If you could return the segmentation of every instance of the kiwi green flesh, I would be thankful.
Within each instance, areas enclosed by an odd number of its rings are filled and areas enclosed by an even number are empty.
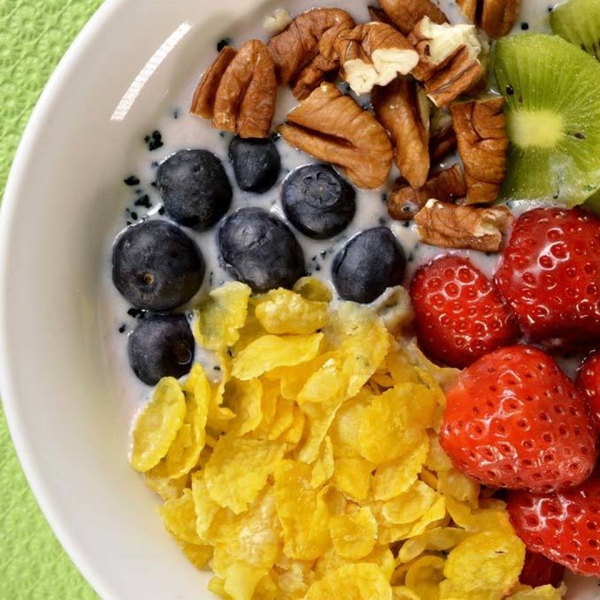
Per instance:
[[[600,61],[600,2],[596,0],[569,0],[568,2],[554,8],[550,15],[550,21],[553,32],[586,51]]]
[[[494,70],[499,90],[506,99],[505,110],[509,140],[507,159],[507,174],[501,194],[504,199],[521,199],[550,200],[569,206],[580,204],[600,189],[600,63],[577,47],[556,36],[540,34],[521,34],[504,38],[497,43],[494,58]]]

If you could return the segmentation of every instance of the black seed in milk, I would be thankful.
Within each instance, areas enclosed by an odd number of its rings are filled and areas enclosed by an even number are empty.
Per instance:
[[[128,186],[135,186],[140,184],[140,180],[137,176],[133,175],[131,175],[126,178],[122,181]]]
[[[145,317],[146,311],[135,308],[131,307],[133,308],[131,308],[127,310],[127,314],[131,317],[137,319],[141,319]]]
[[[147,145],[149,151],[153,151],[165,145],[162,139],[162,135],[159,130],[154,130],[150,135],[146,135],[144,139]]]
[[[152,204],[148,195],[146,194],[139,198],[134,201],[134,205],[138,207],[142,207],[148,209],[152,207]]]
[[[232,46],[233,42],[232,38],[228,37],[223,38],[217,42],[216,47],[217,52],[221,52],[221,50],[227,46]]]
[[[122,334],[123,333],[126,331],[126,326],[127,325],[123,324],[119,326],[118,331],[118,332]]]

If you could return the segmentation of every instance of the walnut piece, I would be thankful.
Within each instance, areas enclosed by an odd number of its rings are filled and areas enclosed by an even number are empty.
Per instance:
[[[391,191],[387,200],[387,206],[390,217],[397,220],[411,220],[431,198],[446,202],[451,202],[463,198],[466,193],[466,186],[461,168],[456,164],[451,167],[440,171],[431,176],[422,187],[417,189],[406,184],[402,184]]]
[[[482,101],[473,101],[456,104],[450,108],[457,137],[458,150],[464,165],[467,188],[467,203],[489,203],[497,198],[506,174],[506,153],[508,145],[505,116],[502,111],[504,100],[502,96]]]
[[[521,0],[457,0],[457,3],[466,17],[486,32],[491,38],[496,39],[508,34],[516,22],[520,8]]]
[[[344,169],[349,179],[358,187],[369,189],[378,188],[386,181],[391,165],[393,154],[391,143],[384,129],[374,117],[348,96],[344,96],[333,84],[323,83],[287,115],[287,123],[278,127],[279,134],[292,145],[310,154],[318,159],[338,165]]]
[[[400,74],[404,75],[410,72],[419,62],[419,55],[405,37],[393,27],[387,24],[378,22],[371,22],[340,33],[335,42],[335,49],[340,59],[342,67],[342,76],[350,86],[355,93],[359,95],[370,92],[375,85],[385,86]]]
[[[334,50],[334,41],[341,31],[354,28],[355,24],[350,14],[343,10],[334,8],[319,8],[306,11],[295,17],[285,30],[270,39],[267,48],[275,64],[278,83],[284,85],[291,84],[294,95],[301,100],[305,98],[330,74],[335,72],[339,67],[339,58]]]
[[[417,231],[422,242],[444,248],[471,249],[488,252],[498,252],[502,244],[502,234],[508,227],[512,220],[512,214],[506,206],[486,207],[463,206],[440,201],[436,199],[430,199],[415,217]]]
[[[197,87],[193,98],[190,113],[206,119],[212,119],[214,112],[214,105],[217,92],[222,77],[237,53],[235,49],[229,46],[225,46],[221,51],[211,66],[206,70]]]
[[[435,23],[441,24],[448,22],[444,13],[434,4],[429,0],[379,0],[379,4],[383,10],[399,31],[406,35],[410,33],[416,25],[423,17],[427,17]]]
[[[249,40],[237,51],[227,46],[223,49],[211,67],[206,71],[195,92],[190,112],[195,115],[212,120],[213,127],[238,134],[241,138],[264,138],[268,136],[275,109],[277,86],[274,65],[264,43],[258,40]]]
[[[445,106],[461,94],[474,87],[483,77],[485,70],[479,58],[483,50],[482,43],[478,36],[474,25],[464,24],[451,25],[435,23],[425,16],[414,28],[408,39],[414,45],[420,56],[419,65],[411,72],[417,80],[424,82],[428,97],[438,106]]]
[[[429,107],[426,97],[424,102],[419,99],[418,84],[413,80],[398,78],[385,87],[375,87],[371,95],[371,100],[376,118],[385,127],[393,141],[395,149],[394,160],[399,169],[401,174],[413,187],[418,188],[425,184],[430,169],[429,146]]]

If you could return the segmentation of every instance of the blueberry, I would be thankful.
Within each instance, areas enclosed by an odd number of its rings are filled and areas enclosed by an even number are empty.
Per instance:
[[[202,254],[192,239],[178,227],[163,220],[147,220],[127,228],[115,241],[112,256],[112,276],[114,284],[118,290],[131,304],[140,309],[156,311],[166,311],[179,306],[191,299],[201,286],[205,271],[205,264]]]
[[[378,227],[363,231],[351,238],[334,258],[332,269],[332,279],[338,293],[343,299],[350,300],[361,303],[370,303],[384,292],[386,288],[400,285],[403,279],[406,263],[404,251],[390,230],[386,227]]]
[[[194,340],[187,318],[182,314],[169,314],[165,315],[152,315],[141,321],[129,337],[128,344],[128,356],[130,365],[135,374],[140,380],[149,385],[156,385],[161,378],[167,376],[179,378],[186,374],[190,371],[194,357]]]
[[[344,230],[353,219],[355,212],[355,190],[349,183],[339,176],[333,168],[327,165],[317,164],[303,166],[295,170],[284,180],[282,188],[282,205],[288,220],[301,232],[312,239],[324,239],[332,237]]]
[[[232,188],[220,159],[207,150],[182,150],[172,155],[160,164],[156,177],[157,187],[164,201],[164,205],[167,215],[179,224],[201,231],[209,230],[228,212],[232,198]]]
[[[234,136],[229,147],[229,156],[232,163],[237,183],[242,190],[258,193],[264,193],[276,184],[281,168],[281,160],[275,143],[270,139],[242,139]]]
[[[305,272],[303,252],[293,233],[283,221],[262,209],[254,208],[244,208],[227,217],[220,226],[217,237],[217,241],[222,263],[227,270],[238,280],[248,284],[256,292],[262,292],[279,287],[290,288]]]

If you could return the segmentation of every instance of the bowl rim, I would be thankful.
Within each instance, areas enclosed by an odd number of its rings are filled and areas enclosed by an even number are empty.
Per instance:
[[[17,395],[13,378],[14,368],[8,340],[7,279],[9,256],[8,250],[16,233],[13,224],[18,210],[19,200],[26,178],[29,156],[43,134],[44,123],[51,117],[51,104],[78,63],[81,54],[94,43],[117,13],[135,0],[104,0],[81,29],[61,59],[45,85],[29,119],[14,155],[0,209],[0,357],[0,380],[1,400],[10,435],[27,482],[42,513],[59,542],[73,563],[95,592],[102,598],[114,597],[109,585],[98,570],[85,558],[83,550],[70,532],[69,527],[59,518],[57,508],[51,498],[48,487],[44,482],[37,462],[26,433],[26,424],[18,410]]]

